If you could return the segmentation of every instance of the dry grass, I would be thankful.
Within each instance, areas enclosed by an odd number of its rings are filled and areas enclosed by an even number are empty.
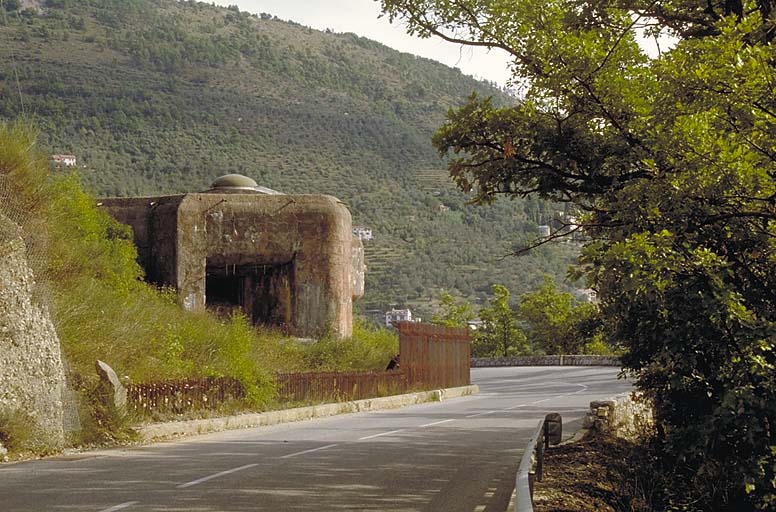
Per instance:
[[[536,512],[651,512],[659,509],[654,506],[655,480],[643,476],[650,473],[649,463],[642,447],[629,441],[602,434],[594,434],[586,437],[580,441],[551,448],[545,453],[544,480],[536,483],[534,498]]]

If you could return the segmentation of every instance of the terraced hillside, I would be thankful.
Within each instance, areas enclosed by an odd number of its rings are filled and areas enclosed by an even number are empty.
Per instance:
[[[32,4],[6,1],[0,7],[0,119],[12,119],[23,115],[32,118],[42,130],[41,142],[50,153],[73,153],[86,184],[98,195],[158,194],[205,189],[217,175],[242,172],[265,186],[290,193],[328,193],[349,204],[355,223],[373,228],[376,240],[367,243],[367,294],[360,307],[373,308],[432,298],[442,288],[456,290],[467,297],[483,299],[493,282],[504,283],[517,294],[533,287],[545,272],[562,277],[575,250],[564,246],[551,247],[519,260],[499,259],[523,239],[535,236],[538,218],[550,216],[555,207],[536,201],[517,201],[486,208],[466,207],[467,197],[456,191],[443,170],[445,166],[430,144],[431,133],[444,122],[445,113],[473,93],[495,96],[499,102],[513,101],[500,91],[436,62],[397,52],[357,34],[325,33],[274,18],[191,1],[155,0],[48,0]]]

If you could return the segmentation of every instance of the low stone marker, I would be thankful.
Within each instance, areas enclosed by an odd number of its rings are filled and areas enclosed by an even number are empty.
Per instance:
[[[562,440],[562,416],[558,413],[551,413],[546,415],[544,424],[545,430],[545,438],[546,446],[559,444]]]
[[[122,412],[126,410],[127,400],[127,392],[114,370],[105,362],[98,360],[96,362],[96,369],[100,377],[101,385],[105,391],[106,399],[112,399],[112,403],[118,411]]]

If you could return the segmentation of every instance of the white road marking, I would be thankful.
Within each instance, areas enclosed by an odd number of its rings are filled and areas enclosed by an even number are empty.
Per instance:
[[[190,487],[216,478],[234,473],[257,466],[259,464],[253,463],[228,470],[214,474],[195,480],[179,485],[175,488],[181,489]]]
[[[445,419],[447,420],[443,420],[435,422],[425,424],[420,426],[419,428],[423,428],[437,425],[449,422],[455,421],[455,419]]]
[[[285,459],[295,457],[301,455],[315,452],[338,446],[337,444],[331,444],[320,447],[306,450],[279,457],[281,459]]]
[[[131,502],[127,502],[105,509],[104,509],[99,512],[114,512],[125,509],[139,503],[139,501],[129,501]]]
[[[466,418],[471,418],[488,415],[495,413],[499,411],[489,411],[487,412],[479,413],[471,415],[466,416]]]
[[[405,431],[407,429],[398,429],[400,430],[395,430],[381,433],[359,438],[358,441],[361,441],[375,438],[388,435]]]
[[[588,389],[588,385],[578,384],[572,384],[570,383],[566,385],[578,386],[582,388],[576,391],[562,394],[536,401],[525,404],[520,404],[503,409],[506,411],[512,410],[530,405],[541,403],[557,398],[574,395],[584,392]]]

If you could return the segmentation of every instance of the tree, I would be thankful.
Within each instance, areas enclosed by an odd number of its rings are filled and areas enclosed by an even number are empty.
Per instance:
[[[577,302],[571,293],[559,291],[553,279],[547,276],[542,286],[534,292],[524,294],[520,297],[516,313],[518,318],[525,323],[526,334],[532,346],[549,354],[569,354],[584,353],[586,344],[591,342],[598,329],[596,320],[597,308],[594,304]]]
[[[480,309],[480,318],[483,323],[475,338],[473,350],[475,356],[508,356],[528,353],[528,348],[525,336],[518,326],[515,314],[509,305],[510,294],[508,289],[501,285],[493,285],[492,289],[493,295],[489,302],[489,306]]]
[[[611,2],[537,0],[498,2],[487,0],[382,0],[383,11],[392,19],[403,19],[411,33],[508,51],[513,59],[514,82],[524,89],[520,104],[512,108],[496,108],[490,100],[472,96],[467,104],[451,114],[433,139],[441,154],[450,157],[449,170],[461,189],[473,192],[477,201],[489,202],[500,196],[537,196],[572,203],[586,214],[581,225],[590,241],[584,249],[581,271],[599,291],[602,318],[610,340],[626,347],[625,364],[637,378],[638,386],[654,399],[660,448],[675,464],[676,494],[668,497],[667,507],[718,510],[774,509],[776,498],[776,274],[772,270],[776,255],[776,97],[773,92],[776,62],[776,2],[772,0],[672,1],[615,0]],[[641,30],[651,37],[670,35],[675,39],[652,57],[638,43]]]
[[[476,317],[472,305],[466,301],[457,299],[450,293],[446,291],[442,291],[440,295],[440,306],[442,311],[433,315],[431,322],[432,324],[450,327],[468,327],[468,322]]]

